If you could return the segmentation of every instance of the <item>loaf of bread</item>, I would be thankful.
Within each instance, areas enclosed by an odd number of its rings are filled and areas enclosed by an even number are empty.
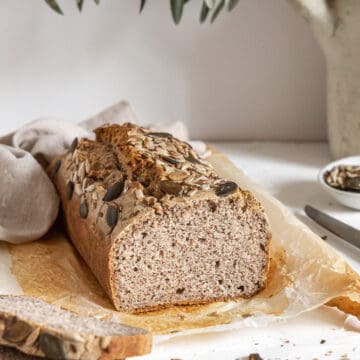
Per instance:
[[[209,163],[198,156],[189,144],[178,140],[169,134],[156,132],[131,124],[105,126],[95,130],[97,140],[76,139],[67,153],[52,163],[49,172],[55,183],[60,194],[65,215],[68,232],[74,244],[112,300],[116,309],[128,312],[137,312],[184,304],[198,304],[224,300],[250,297],[265,287],[269,263],[269,246],[271,235],[267,219],[262,206],[249,191],[243,191],[233,182],[220,178]]]
[[[130,356],[147,354],[151,351],[151,335],[146,331],[117,323],[98,319],[91,317],[80,316],[38,299],[24,296],[0,295],[0,345],[16,348],[26,354],[53,359],[109,360],[114,359],[122,359]],[[1,348],[0,353],[0,359],[6,356],[11,356],[11,351],[7,348]]]

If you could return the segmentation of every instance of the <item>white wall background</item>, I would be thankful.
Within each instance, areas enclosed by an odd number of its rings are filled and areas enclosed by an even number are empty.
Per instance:
[[[178,28],[173,24],[170,15],[168,0],[149,0],[142,15],[138,15],[139,0],[103,0],[98,8],[92,0],[87,0],[82,14],[78,13],[73,0],[59,0],[66,15],[61,17],[52,11],[40,0],[2,0],[0,14],[0,134],[9,131],[34,118],[52,116],[78,122],[122,98],[128,99],[133,105],[140,118],[146,121],[184,120],[189,126],[192,137],[210,139],[282,139],[313,140],[325,138],[325,70],[322,56],[305,21],[295,13],[285,0],[242,0],[232,13],[221,15],[213,25],[200,25],[198,21],[200,1],[194,0],[187,5],[183,20]]]

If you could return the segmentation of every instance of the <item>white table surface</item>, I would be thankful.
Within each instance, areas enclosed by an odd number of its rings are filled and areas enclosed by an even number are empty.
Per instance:
[[[246,359],[250,353],[258,353],[265,359],[360,359],[360,322],[332,308],[322,307],[322,308],[303,314],[297,318],[281,323],[277,323],[265,328],[250,328],[218,333],[199,335],[180,336],[159,345],[155,345],[152,354],[137,359],[150,360],[169,360],[173,359],[193,360],[235,360]],[[360,229],[360,213],[337,204],[322,190],[317,182],[317,175],[320,168],[331,161],[327,143],[286,143],[246,142],[238,143],[229,142],[210,144],[226,155],[255,181],[290,208],[293,212],[315,232],[322,236],[327,235],[327,242],[336,248],[356,270],[360,272],[360,250],[344,242],[316,224],[305,216],[303,209],[306,204],[310,204],[351,225]],[[321,345],[321,340],[326,340]]]

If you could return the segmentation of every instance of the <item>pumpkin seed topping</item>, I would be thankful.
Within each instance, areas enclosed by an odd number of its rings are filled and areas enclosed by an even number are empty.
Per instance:
[[[223,196],[227,196],[231,194],[235,193],[238,188],[237,184],[231,181],[229,181],[224,183],[223,183],[218,186],[215,191],[216,195],[221,197]]]
[[[124,180],[120,180],[109,187],[106,192],[103,198],[103,201],[107,202],[112,201],[119,197],[123,191],[124,189]]]

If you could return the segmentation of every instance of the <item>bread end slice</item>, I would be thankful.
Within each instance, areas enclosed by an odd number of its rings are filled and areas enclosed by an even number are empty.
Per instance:
[[[41,300],[24,296],[0,295],[0,344],[17,349],[27,354],[52,359],[85,359],[89,360],[96,359],[102,360],[121,359],[131,356],[142,355],[151,352],[152,339],[151,334],[144,330],[117,323],[79,315],[63,309],[58,306],[49,304]]]

